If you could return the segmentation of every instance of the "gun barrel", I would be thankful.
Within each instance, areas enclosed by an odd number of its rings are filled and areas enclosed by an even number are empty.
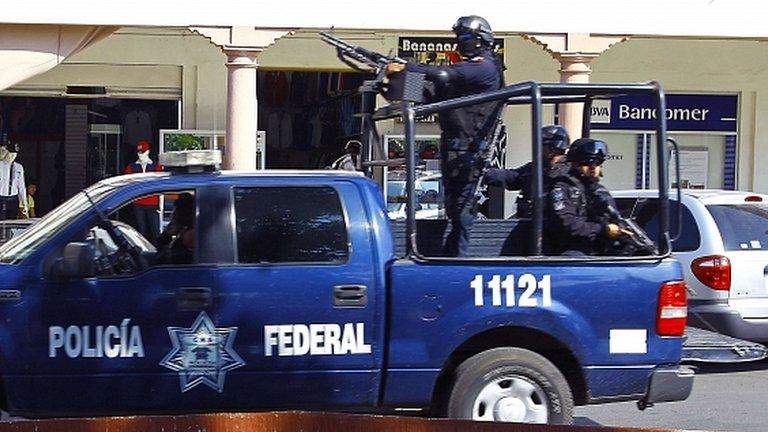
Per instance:
[[[373,67],[380,67],[391,62],[406,63],[406,61],[398,57],[394,57],[390,58],[378,53],[359,46],[352,45],[325,32],[320,32],[319,34],[322,40],[334,46],[340,50],[346,55],[358,61]]]
[[[347,49],[354,49],[354,46],[351,45],[344,41],[334,37],[328,33],[324,32],[320,32],[319,34],[322,40],[329,44]]]

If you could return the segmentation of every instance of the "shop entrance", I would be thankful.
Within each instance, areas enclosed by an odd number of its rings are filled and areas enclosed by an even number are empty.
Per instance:
[[[119,124],[91,124],[88,139],[88,155],[87,159],[89,165],[87,170],[88,182],[90,184],[109,177],[122,173],[124,162],[121,156],[122,149],[121,128]]]
[[[44,214],[84,187],[102,179],[121,174],[126,165],[136,160],[136,142],[146,139],[151,145],[150,158],[157,159],[159,129],[179,128],[179,102],[174,100],[123,99],[109,98],[75,99],[71,98],[0,96],[0,132],[19,145],[17,160],[24,168],[26,184],[37,184],[36,211],[38,216]]]
[[[372,74],[360,73],[282,71],[266,71],[259,69],[258,74],[258,129],[266,132],[266,168],[297,169],[321,169],[330,165],[335,159],[344,154],[345,143],[352,139],[360,139],[360,118],[355,115],[360,112],[361,97],[357,90],[365,80],[374,78]]]

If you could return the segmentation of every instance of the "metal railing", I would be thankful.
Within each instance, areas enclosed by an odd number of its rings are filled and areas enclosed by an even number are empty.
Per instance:
[[[402,116],[405,128],[406,147],[407,199],[407,244],[409,255],[419,260],[430,261],[455,261],[459,260],[498,261],[500,259],[433,257],[426,257],[420,254],[417,247],[415,210],[417,206],[415,188],[415,137],[416,119],[444,111],[492,101],[504,101],[508,105],[520,105],[527,104],[531,106],[531,143],[533,171],[532,199],[533,205],[531,240],[532,257],[503,257],[502,261],[541,259],[574,261],[560,257],[542,257],[543,216],[544,202],[541,131],[542,123],[542,105],[560,103],[585,103],[583,136],[588,138],[590,131],[590,107],[594,99],[606,99],[616,96],[635,94],[646,94],[654,97],[657,112],[656,119],[657,161],[659,192],[659,232],[656,240],[659,247],[659,255],[652,257],[611,257],[611,259],[641,259],[648,258],[659,259],[669,256],[671,249],[669,234],[669,223],[667,131],[665,118],[666,104],[664,92],[657,82],[630,84],[578,84],[540,83],[531,81],[511,85],[494,91],[426,104],[416,105],[411,102],[403,102],[399,110],[394,109],[387,115],[379,116],[377,120]],[[605,260],[606,257],[574,258],[577,259]]]

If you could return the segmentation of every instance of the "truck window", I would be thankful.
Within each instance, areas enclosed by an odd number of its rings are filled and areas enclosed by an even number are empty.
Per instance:
[[[760,204],[736,204],[734,205],[711,205],[705,206],[712,215],[719,230],[726,250],[768,250],[768,232],[766,228],[768,224],[768,205]]]
[[[330,187],[250,187],[234,189],[234,195],[238,262],[243,263],[286,263],[309,262],[337,263],[346,261],[349,254],[347,229],[340,199],[336,190]]]
[[[155,228],[160,232],[154,232],[155,227],[149,232],[145,231],[147,227],[137,223],[130,210],[142,197],[125,203],[109,215],[115,228],[120,231],[130,244],[139,248],[149,266],[166,265],[189,265],[195,263],[195,233],[196,207],[194,190],[186,191],[169,191],[159,192],[166,204],[166,208],[171,208],[171,217],[166,221],[159,221]],[[97,259],[97,276],[111,277],[117,275],[131,275],[133,271],[122,269],[118,266],[110,265],[108,257],[118,252],[116,239],[112,238],[108,232],[95,221],[83,238],[76,238],[71,240],[92,242],[95,246]],[[155,208],[153,216],[159,218],[159,214]]]
[[[41,245],[78,217],[90,210],[91,205],[84,192],[81,192],[49,213],[38,222],[18,236],[5,243],[0,250],[0,262],[5,263],[15,264],[20,262],[36,250]],[[98,183],[86,189],[93,201],[98,201],[114,191],[115,187],[109,184]]]
[[[682,231],[679,239],[672,244],[673,252],[685,252],[697,250],[700,245],[700,233],[698,227],[692,214],[685,204],[682,208]],[[658,203],[657,199],[639,199],[635,207],[633,217],[637,222],[646,232],[651,239],[656,239],[658,234]],[[677,232],[676,209],[676,200],[670,200],[669,208],[670,218],[670,237],[674,238]]]

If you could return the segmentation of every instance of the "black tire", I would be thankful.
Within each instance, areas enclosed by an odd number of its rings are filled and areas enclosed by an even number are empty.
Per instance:
[[[570,387],[562,374],[552,363],[542,356],[529,350],[518,348],[495,348],[480,353],[466,360],[457,368],[447,407],[447,416],[453,418],[472,419],[475,412],[475,401],[485,388],[492,392],[495,385],[503,389],[506,383],[516,382],[515,386],[533,389],[534,393],[530,399],[540,410],[546,408],[546,423],[571,425],[574,405]],[[514,421],[507,418],[497,418],[495,407],[514,398],[505,398],[507,401],[499,402],[493,407],[488,407],[482,402],[478,402],[478,413],[485,413],[485,409],[493,409],[490,415],[497,421]],[[517,407],[528,405],[520,399],[516,399]]]

